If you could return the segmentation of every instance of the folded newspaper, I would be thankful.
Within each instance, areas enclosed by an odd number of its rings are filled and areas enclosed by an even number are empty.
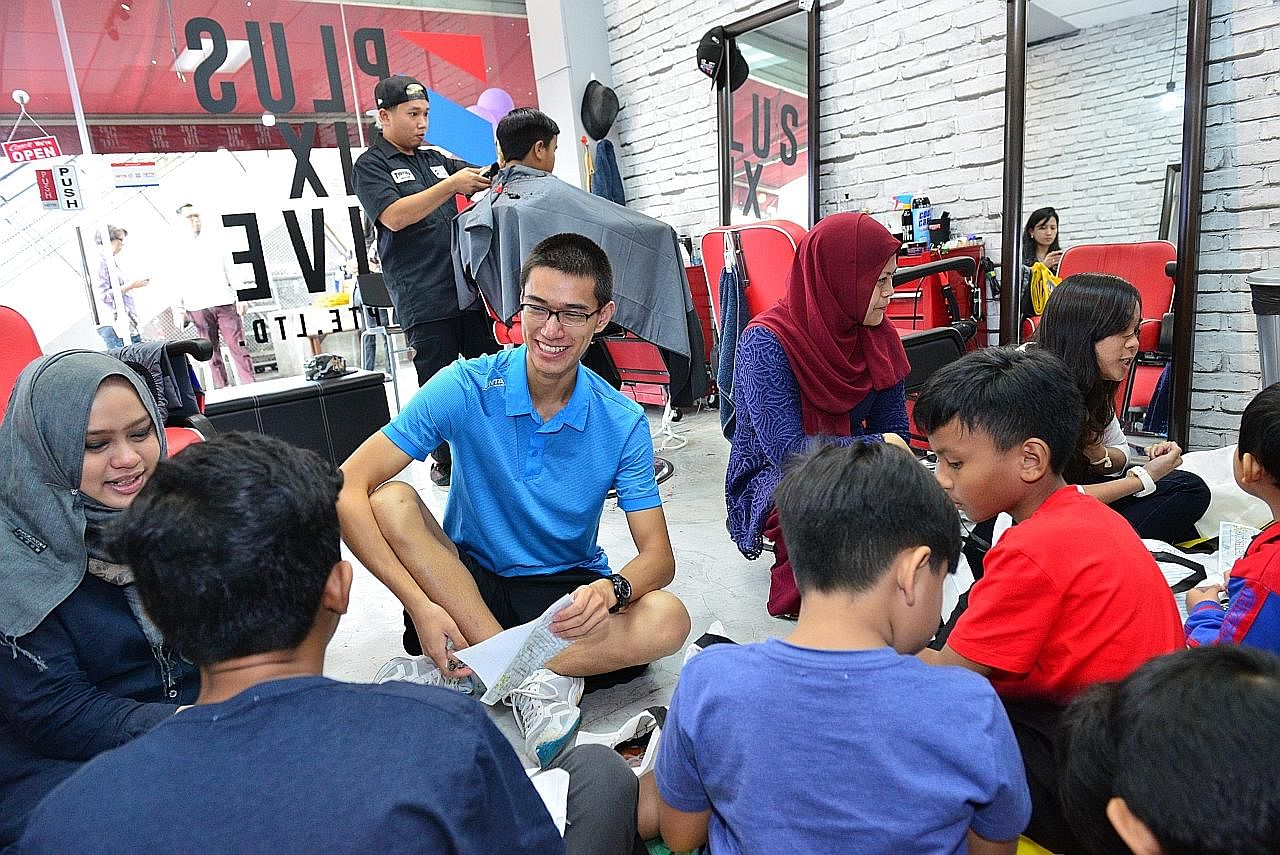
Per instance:
[[[487,689],[480,699],[485,704],[492,705],[518,688],[529,675],[546,665],[548,661],[568,646],[570,642],[554,635],[549,628],[555,615],[572,602],[572,594],[565,594],[534,620],[507,630],[473,646],[452,652],[454,657],[470,667]]]

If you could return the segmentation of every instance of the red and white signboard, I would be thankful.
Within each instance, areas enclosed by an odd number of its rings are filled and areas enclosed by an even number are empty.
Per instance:
[[[78,183],[78,177],[74,166],[64,165],[46,169],[35,169],[36,184],[44,209],[76,211],[83,209],[83,201]]]
[[[57,157],[62,155],[59,144],[56,138],[52,136],[46,136],[8,142],[3,143],[3,148],[9,161],[13,163],[19,164],[41,159]]]
[[[130,161],[110,163],[115,188],[131,188],[154,187],[159,186],[155,161]]]

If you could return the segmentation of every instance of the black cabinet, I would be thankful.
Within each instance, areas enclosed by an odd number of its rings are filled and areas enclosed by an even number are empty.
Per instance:
[[[384,385],[385,375],[381,372],[356,371],[343,377],[326,380],[309,381],[302,377],[284,378],[210,391],[206,397],[205,414],[218,431],[254,431],[271,435],[316,452],[338,466],[368,437],[388,423],[390,416]]]

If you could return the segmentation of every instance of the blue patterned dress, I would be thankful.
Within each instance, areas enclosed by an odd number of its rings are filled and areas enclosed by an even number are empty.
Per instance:
[[[784,349],[772,331],[762,326],[751,326],[741,336],[736,353],[734,394],[737,420],[726,475],[727,526],[739,550],[751,560],[760,556],[764,524],[772,505],[772,496],[784,472],[785,463],[794,455],[808,450],[814,440],[803,431],[800,390]],[[888,389],[869,393],[850,413],[852,436],[827,438],[838,446],[869,441],[882,442],[885,431],[907,437],[908,429],[904,384],[900,382]]]

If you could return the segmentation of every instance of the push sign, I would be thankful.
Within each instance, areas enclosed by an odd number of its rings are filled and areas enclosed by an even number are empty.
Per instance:
[[[48,169],[35,169],[36,182],[43,208],[50,210],[79,211],[84,207],[75,166],[63,165]]]

